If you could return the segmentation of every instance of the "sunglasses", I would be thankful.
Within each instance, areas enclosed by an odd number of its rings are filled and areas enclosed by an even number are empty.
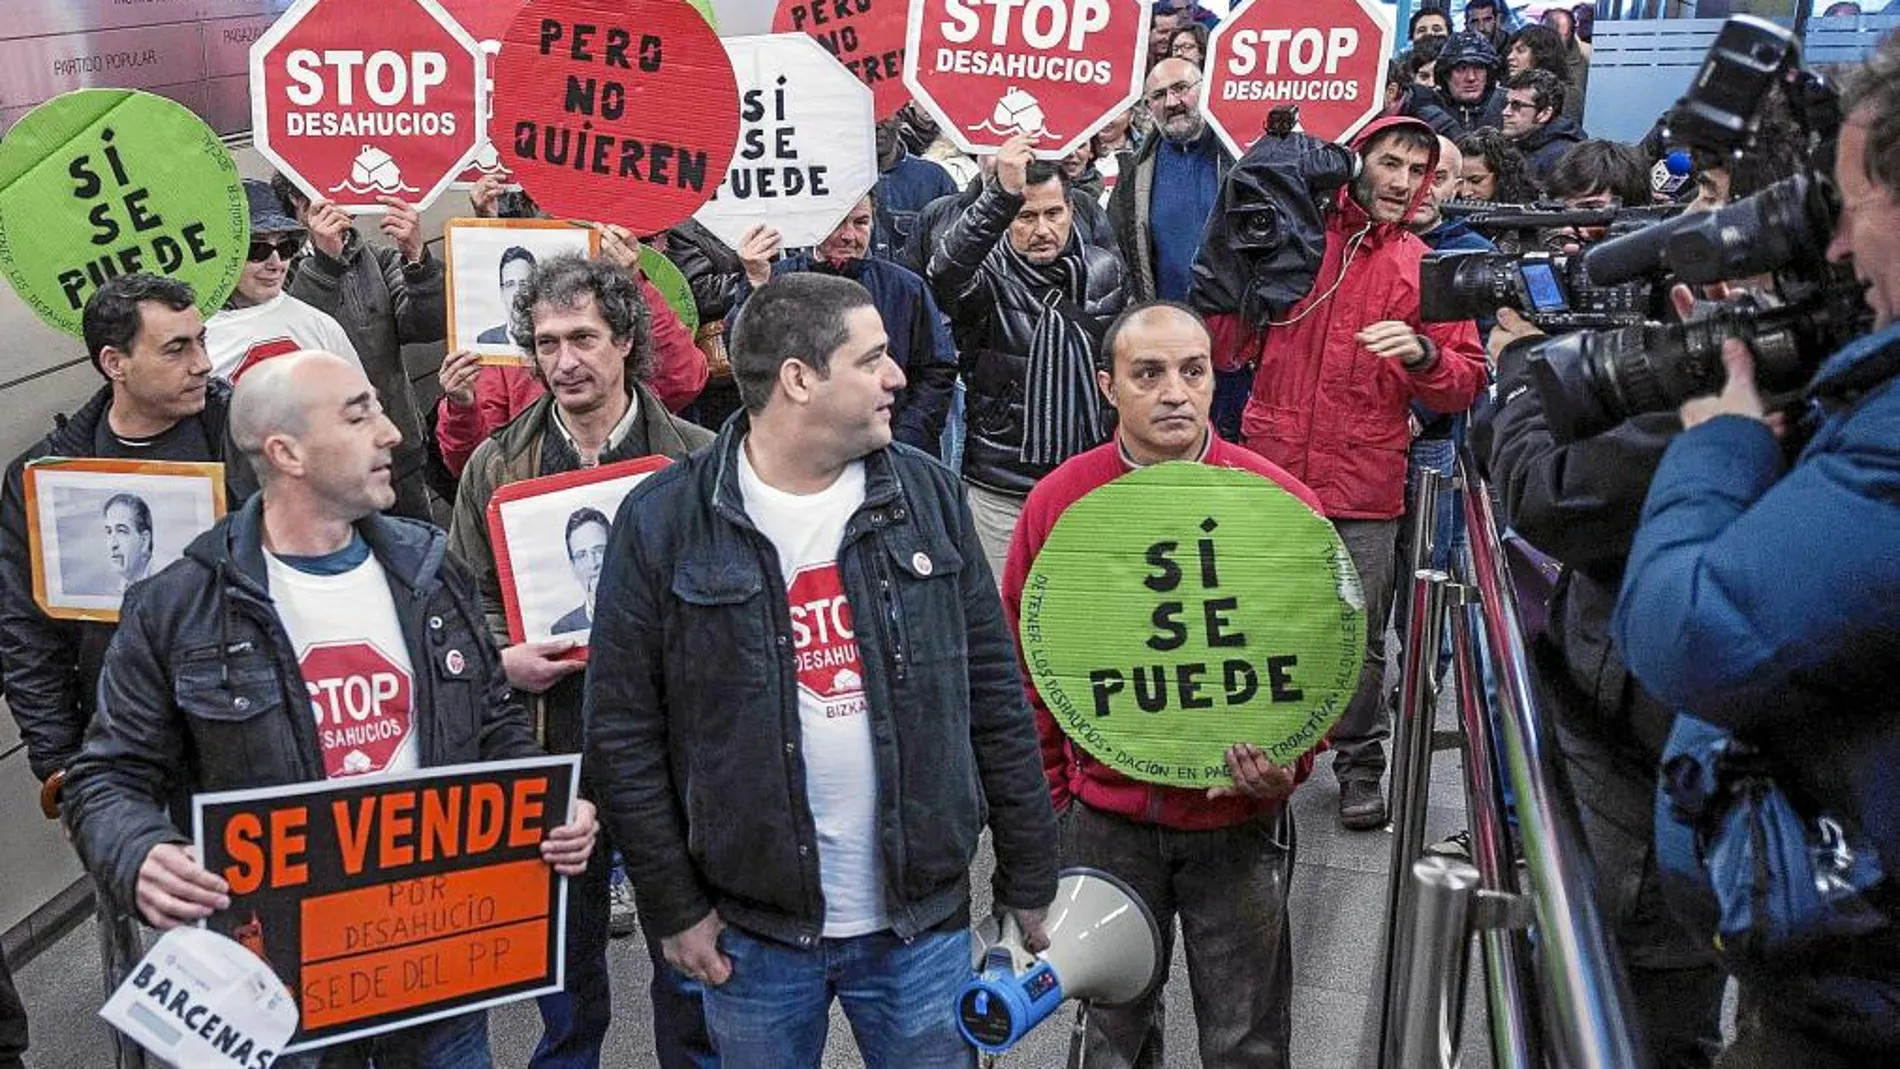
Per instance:
[[[268,260],[274,251],[284,261],[290,260],[302,249],[305,239],[299,235],[279,239],[275,242],[259,240],[253,240],[250,244],[247,258],[249,262],[262,262]]]

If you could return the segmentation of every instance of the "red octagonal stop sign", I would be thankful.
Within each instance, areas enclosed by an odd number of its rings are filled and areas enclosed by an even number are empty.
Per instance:
[[[1038,136],[1035,155],[1047,159],[1062,158],[1139,98],[1146,69],[1150,8],[1140,0],[913,0],[909,14],[903,82],[938,120],[945,135],[967,153],[992,153],[1019,131]]]
[[[305,652],[299,665],[312,705],[320,747],[329,777],[382,772],[413,732],[412,681],[409,672],[368,640],[314,645]]]
[[[1263,130],[1270,109],[1281,104],[1298,105],[1302,131],[1333,142],[1346,139],[1383,108],[1385,60],[1392,46],[1393,26],[1378,0],[1308,0],[1296,4],[1278,0],[1244,0],[1215,31],[1208,49],[1202,109],[1232,153],[1242,155]]]
[[[298,0],[252,47],[250,58],[255,146],[312,198],[331,200],[348,209],[381,210],[377,196],[392,196],[426,208],[476,155],[487,106],[479,91],[485,59],[476,41],[432,0],[380,0],[370,18],[361,0]]]

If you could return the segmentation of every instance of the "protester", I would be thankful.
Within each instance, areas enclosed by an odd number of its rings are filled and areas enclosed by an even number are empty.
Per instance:
[[[290,264],[305,248],[309,234],[297,220],[287,215],[268,183],[245,179],[244,185],[250,213],[251,243],[237,284],[223,308],[208,319],[206,341],[214,376],[233,384],[256,363],[302,349],[321,349],[361,363],[348,334],[333,317],[286,293]]]
[[[494,492],[513,482],[652,455],[680,458],[712,440],[712,434],[671,415],[643,383],[651,368],[649,310],[640,290],[624,272],[607,263],[563,256],[540,265],[516,297],[513,329],[538,381],[554,388],[480,445],[463,473],[448,534],[448,550],[473,577],[507,679],[526,698],[550,753],[580,753],[582,746],[583,661],[570,657],[571,640],[510,644],[498,569],[486,519]],[[612,1013],[606,954],[610,927],[610,864],[595,864],[579,880],[569,898],[566,991],[539,999],[545,1029],[531,1066],[597,1066]],[[668,1068],[698,1064],[689,1054],[712,1057],[696,996],[684,991],[657,952],[657,938],[648,935],[654,963],[653,1000],[659,1063]]]
[[[780,244],[780,234],[768,226],[753,227],[743,238],[739,252],[747,278],[732,308],[736,316],[750,295],[772,278],[799,272],[813,272],[849,278],[864,286],[871,294],[889,340],[889,354],[903,372],[907,385],[899,391],[891,415],[895,440],[936,456],[958,371],[956,349],[943,316],[924,279],[895,262],[867,257],[873,220],[872,199],[868,194],[812,252],[800,252],[770,263]]]
[[[905,246],[914,230],[917,214],[934,199],[957,193],[957,186],[945,169],[937,164],[910,154],[899,136],[899,121],[894,117],[876,124],[876,145],[879,174],[873,193],[878,212],[878,232],[874,239],[874,254],[888,259]]]
[[[1427,122],[1434,131],[1456,139],[1476,129],[1501,127],[1506,92],[1497,83],[1498,58],[1494,45],[1482,35],[1466,31],[1454,34],[1446,39],[1434,65],[1436,88],[1429,93],[1415,94],[1408,113]]]
[[[546,382],[529,367],[503,365],[481,366],[478,354],[466,350],[447,354],[437,374],[443,394],[435,413],[435,442],[448,473],[459,478],[478,444],[533,405],[547,390]],[[692,335],[651,282],[638,272],[638,244],[624,228],[609,226],[601,229],[602,256],[622,271],[636,276],[643,304],[648,310],[652,359],[646,366],[645,386],[664,410],[678,412],[692,402],[710,376],[709,363]]]
[[[358,365],[331,354],[304,352],[269,360],[245,376],[231,404],[232,435],[263,486],[246,506],[191,543],[183,557],[129,594],[99,681],[100,703],[65,792],[63,813],[81,860],[118,903],[161,930],[191,924],[231,905],[225,880],[205,869],[166,808],[171,799],[197,793],[273,787],[359,775],[347,741],[322,728],[311,692],[328,679],[299,677],[313,647],[370,641],[409,678],[400,699],[380,703],[378,714],[401,741],[368,774],[538,755],[527,717],[511,695],[488,638],[470,625],[480,610],[466,575],[443,555],[443,532],[422,523],[379,515],[394,503],[390,466],[399,436]],[[434,1069],[483,1069],[490,1064],[486,1012],[476,1011],[273,1062],[291,1069],[369,1062]],[[541,846],[542,858],[564,875],[579,876],[587,866],[595,834],[594,806],[583,800]]]
[[[932,201],[919,215],[911,239],[900,253],[892,258],[903,267],[926,278],[931,254],[949,228],[978,198],[995,172],[995,156],[986,156],[981,159],[981,173],[957,194]],[[1103,250],[1112,256],[1119,256],[1115,233],[1106,210],[1108,198],[1083,197],[1070,198],[1072,228],[1082,243]],[[1153,133],[1138,137],[1140,131],[1130,128],[1129,141],[1138,147],[1157,135]],[[1098,171],[1107,163],[1120,161],[1097,157]],[[968,348],[958,336],[959,349]],[[1109,185],[1104,169],[1104,188]]]
[[[1193,282],[1193,265],[1220,187],[1235,160],[1200,111],[1201,71],[1179,58],[1158,63],[1148,74],[1143,91],[1156,130],[1139,152],[1123,157],[1117,168],[1129,178],[1111,198],[1107,208],[1125,271],[1130,299],[1187,302]],[[1250,376],[1242,369],[1220,375],[1213,417],[1218,432],[1230,441],[1238,441],[1240,416]]]
[[[1414,44],[1425,37],[1447,37],[1451,32],[1448,13],[1440,7],[1421,6],[1412,13],[1409,21],[1407,39]]]
[[[1184,60],[1198,69],[1204,67],[1207,54],[1209,34],[1208,29],[1198,23],[1190,23],[1177,28],[1172,35],[1169,53],[1171,58]]]
[[[1552,74],[1564,89],[1558,114],[1580,124],[1583,114],[1583,83],[1571,68],[1572,58],[1558,32],[1544,24],[1531,24],[1520,29],[1508,39],[1504,52],[1507,86],[1510,78],[1534,69],[1545,70]]]
[[[1464,31],[1475,34],[1485,39],[1495,52],[1501,50],[1506,37],[1506,30],[1501,20],[1501,9],[1498,0],[1467,0],[1464,9]]]
[[[1420,119],[1392,118],[1373,121],[1353,141],[1364,170],[1339,196],[1326,223],[1324,256],[1312,291],[1263,333],[1247,334],[1238,317],[1214,319],[1216,366],[1237,367],[1258,360],[1254,383],[1242,420],[1246,444],[1315,490],[1351,555],[1366,597],[1368,642],[1359,686],[1332,736],[1342,824],[1353,830],[1382,825],[1387,811],[1380,788],[1389,718],[1382,699],[1384,627],[1394,586],[1397,525],[1403,510],[1409,404],[1415,398],[1436,412],[1460,412],[1469,406],[1487,384],[1485,368],[1471,323],[1425,323],[1420,319],[1416,283],[1425,245],[1403,227],[1426,197],[1438,154],[1438,139]]]
[[[907,150],[917,156],[942,167],[950,176],[954,185],[962,186],[978,174],[978,166],[975,160],[958,148],[944,135],[935,117],[915,100],[910,100],[900,107],[897,113],[899,135]]]
[[[1589,13],[1592,9],[1586,4],[1578,4],[1575,11],[1554,7],[1546,10],[1542,16],[1544,24],[1557,32],[1564,46],[1567,99],[1573,109],[1567,113],[1581,122],[1587,88],[1589,67],[1593,51],[1581,24],[1582,20],[1577,12]]]
[[[1025,665],[1022,678],[1035,712],[1047,789],[1061,820],[1061,863],[1101,869],[1123,880],[1138,894],[1163,931],[1162,981],[1133,1004],[1091,1009],[1084,1057],[1086,1065],[1111,1069],[1164,1064],[1163,1030],[1156,1008],[1171,960],[1176,916],[1185,936],[1201,1064],[1209,1069],[1246,1069],[1290,1065],[1292,967],[1287,892],[1294,861],[1292,815],[1285,799],[1313,768],[1310,752],[1288,767],[1276,767],[1252,744],[1237,742],[1224,755],[1234,785],[1205,791],[1139,784],[1102,764],[1069,741],[1040,699]],[[1113,440],[1066,461],[1032,489],[1012,543],[1002,592],[1013,632],[1018,625],[1027,575],[1065,510],[1091,491],[1139,467],[1174,460],[1247,470],[1276,483],[1318,511],[1320,499],[1277,466],[1214,434],[1208,418],[1214,395],[1209,335],[1199,316],[1182,305],[1163,301],[1126,310],[1107,331],[1096,384],[1118,416]]]
[[[1054,825],[1039,773],[1035,737],[996,590],[953,473],[892,440],[890,407],[903,382],[868,291],[850,280],[804,271],[773,280],[750,297],[731,334],[731,353],[747,408],[705,449],[642,482],[623,505],[612,536],[593,640],[587,709],[589,767],[634,881],[644,922],[662,936],[667,959],[706,988],[707,1021],[725,1069],[818,1064],[824,1049],[831,1001],[840,1000],[868,1067],[963,1067],[973,1059],[956,1026],[954,996],[970,974],[968,874],[986,812],[996,854],[995,901],[1015,914],[1035,949],[1046,945],[1042,913],[1055,894]]]
[[[274,175],[270,185],[282,209],[309,234],[309,245],[290,263],[289,295],[334,318],[348,335],[389,416],[405,437],[396,457],[397,514],[416,519],[430,519],[424,476],[426,460],[422,421],[402,354],[403,345],[438,343],[447,336],[443,265],[427,250],[419,214],[413,205],[391,196],[376,198],[385,209],[379,228],[394,247],[368,245],[354,227],[354,217],[330,201],[312,202],[283,175]]]
[[[1172,8],[1170,4],[1163,0],[1152,8],[1148,63],[1149,68],[1171,56],[1174,33],[1183,26],[1186,20]]]
[[[1616,207],[1636,207],[1648,204],[1651,198],[1648,167],[1637,150],[1623,143],[1591,138],[1571,146],[1543,180],[1548,195],[1574,209],[1598,209]]]
[[[1528,164],[1519,148],[1498,129],[1479,129],[1456,140],[1464,162],[1459,188],[1459,196],[1464,199],[1514,204],[1529,204],[1541,198],[1541,189],[1528,172]]]
[[[1894,804],[1892,768],[1900,753],[1893,714],[1900,654],[1900,560],[1888,536],[1900,496],[1900,393],[1894,383],[1900,339],[1900,39],[1890,34],[1844,84],[1834,176],[1843,209],[1825,254],[1860,279],[1873,330],[1830,356],[1806,388],[1805,442],[1791,462],[1756,384],[1756,361],[1740,340],[1723,343],[1727,382],[1719,395],[1689,400],[1677,412],[1684,427],[1656,468],[1624,573],[1612,631],[1633,675],[1667,706],[1681,711],[1670,750],[1699,735],[1726,733],[1729,754],[1750,756],[1748,784],[1729,786],[1739,771],[1718,763],[1701,818],[1664,800],[1656,820],[1677,823],[1672,843],[1713,841],[1724,856],[1705,860],[1693,845],[1673,858],[1679,871],[1708,867],[1689,916],[1713,915],[1708,878],[1721,879],[1750,910],[1761,938],[1713,942],[1741,986],[1734,1040],[1724,1066],[1798,1065],[1826,1069],[1879,1063],[1900,1045],[1900,1022],[1890,1010],[1900,996],[1896,911],[1884,882],[1865,892],[1839,868],[1842,850],[1869,851],[1886,867],[1900,854],[1900,807]],[[1831,838],[1796,840],[1792,849],[1758,852],[1763,819],[1746,808],[1778,798],[1791,809],[1777,829],[1797,821],[1798,835],[1817,836],[1816,822],[1836,830]],[[1770,886],[1804,888],[1815,913],[1764,902]],[[1664,780],[1686,804],[1698,785]],[[1745,852],[1739,865],[1726,861],[1729,848]]]
[[[1103,178],[1096,165],[1095,149],[1091,141],[1085,140],[1059,162],[1067,180],[1072,194],[1079,199],[1104,201]]]
[[[1587,138],[1576,122],[1564,114],[1565,87],[1556,76],[1544,69],[1533,69],[1515,74],[1506,83],[1507,95],[1502,130],[1524,154],[1530,175],[1535,180],[1545,180],[1569,150]]]
[[[692,292],[700,324],[694,338],[707,368],[707,382],[690,403],[682,407],[667,406],[703,427],[717,427],[741,407],[725,347],[725,322],[745,272],[735,252],[702,224],[690,218],[656,237],[654,244],[684,275]],[[656,332],[664,318],[655,316]],[[652,308],[652,294],[642,290]]]
[[[1000,575],[1015,522],[1029,487],[1059,463],[1104,441],[1108,433],[1090,375],[1100,333],[1125,304],[1123,269],[1114,254],[1079,241],[1073,227],[1073,202],[1059,169],[1034,159],[1030,141],[1019,133],[1001,146],[994,175],[939,239],[930,256],[927,278],[956,326],[968,401],[962,470],[978,535],[994,575]]]

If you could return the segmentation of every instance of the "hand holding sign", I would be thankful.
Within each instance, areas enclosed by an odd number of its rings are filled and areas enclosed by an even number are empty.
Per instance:
[[[1035,138],[1027,134],[1019,133],[1006,140],[997,154],[995,171],[999,184],[1005,192],[1015,195],[1021,195],[1027,186],[1027,168],[1035,158]]]
[[[560,874],[566,876],[580,876],[585,870],[595,846],[598,828],[596,806],[585,799],[576,800],[573,819],[549,832],[540,847],[542,858]]]
[[[418,263],[423,255],[424,243],[419,212],[412,204],[391,196],[379,196],[375,200],[387,210],[380,227],[384,234],[395,244],[405,263]]]
[[[748,280],[755,288],[765,285],[770,279],[770,263],[781,252],[782,238],[777,230],[767,225],[761,224],[753,227],[746,232],[736,251],[744,267]]]
[[[306,212],[305,222],[312,246],[318,251],[333,259],[340,259],[344,252],[347,234],[354,225],[353,217],[330,200],[320,200],[311,204]]]
[[[230,906],[229,884],[199,864],[195,847],[162,842],[152,848],[138,870],[136,904],[142,917],[155,928],[164,930],[194,923]]]
[[[1257,746],[1243,743],[1230,747],[1224,755],[1224,761],[1233,781],[1233,786],[1211,787],[1206,794],[1210,800],[1237,796],[1262,801],[1282,799],[1290,795],[1295,785],[1295,773],[1293,767],[1274,765]]]

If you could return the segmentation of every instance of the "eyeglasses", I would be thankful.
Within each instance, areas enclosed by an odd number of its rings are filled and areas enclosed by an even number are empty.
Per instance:
[[[262,240],[253,240],[250,244],[247,258],[249,262],[262,262],[268,260],[274,251],[285,261],[291,260],[302,248],[305,240],[302,236],[292,236],[278,239],[274,242]]]
[[[1177,97],[1183,100],[1191,100],[1195,91],[1200,84],[1199,80],[1182,80],[1171,85],[1158,88],[1148,93],[1145,98],[1150,105],[1159,106],[1166,103],[1170,97]]]

